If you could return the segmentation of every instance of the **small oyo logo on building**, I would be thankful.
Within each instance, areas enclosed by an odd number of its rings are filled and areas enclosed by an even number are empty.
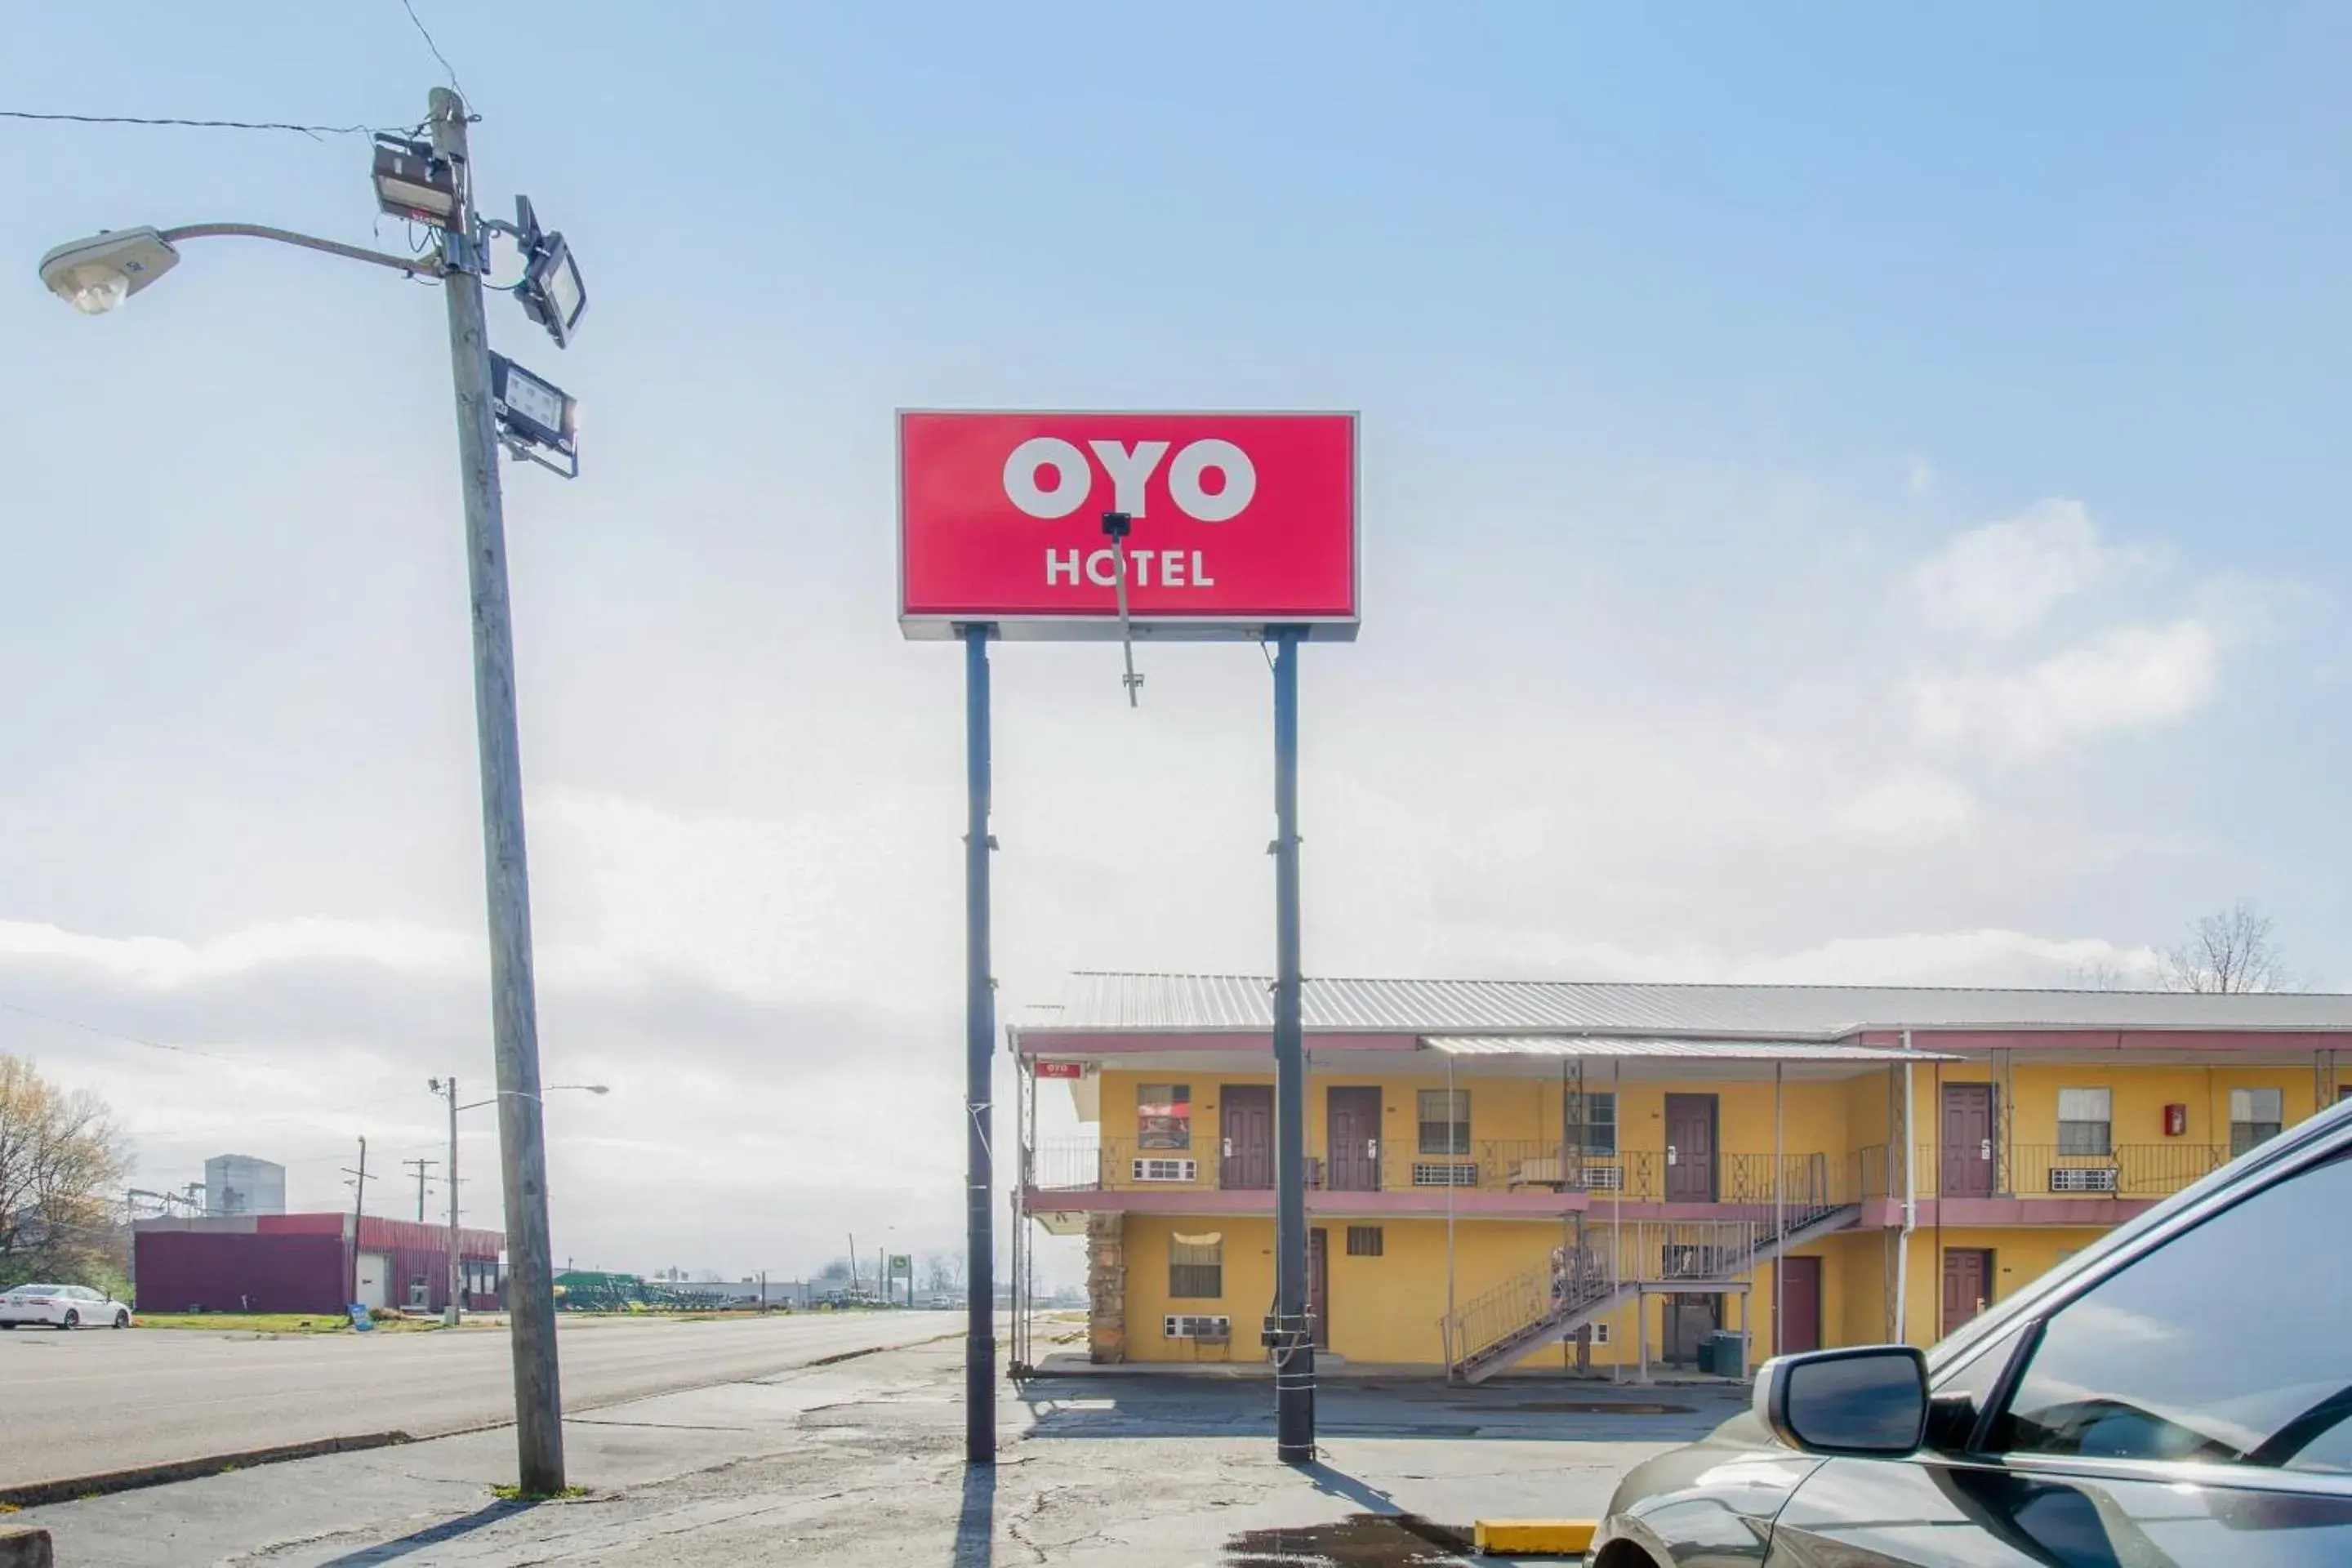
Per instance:
[[[1084,506],[1095,488],[1094,464],[1112,482],[1114,509],[1139,521],[1149,516],[1149,483],[1174,444],[1167,440],[1088,440],[1085,453],[1074,442],[1055,437],[1035,437],[1019,443],[1007,458],[1003,469],[1003,491],[1013,505],[1031,517],[1047,521],[1063,519]],[[1256,493],[1257,473],[1248,455],[1233,441],[1207,437],[1186,443],[1168,465],[1166,489],[1171,503],[1187,517],[1203,523],[1223,523],[1244,511]]]

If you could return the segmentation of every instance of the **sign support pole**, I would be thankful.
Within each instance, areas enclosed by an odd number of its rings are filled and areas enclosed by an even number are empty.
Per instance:
[[[967,1016],[968,1318],[966,1360],[966,1451],[968,1463],[992,1465],[995,1455],[995,1419],[992,1241],[992,1157],[993,984],[991,972],[990,889],[991,705],[987,644],[994,627],[983,623],[961,626],[966,654],[968,807],[967,857]]]
[[[1306,1090],[1303,1037],[1297,802],[1297,668],[1301,631],[1294,627],[1275,631],[1274,712],[1277,835],[1276,841],[1276,962],[1273,1038],[1276,1070],[1276,1275],[1275,1341],[1278,1460],[1296,1464],[1311,1463],[1316,1457],[1314,1331],[1308,1316],[1304,1131]]]

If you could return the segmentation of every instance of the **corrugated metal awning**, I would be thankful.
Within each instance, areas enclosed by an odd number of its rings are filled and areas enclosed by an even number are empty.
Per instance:
[[[1815,1042],[1722,1040],[1698,1038],[1512,1035],[1508,1036],[1424,1036],[1425,1046],[1452,1056],[1680,1059],[1692,1060],[1835,1063],[1861,1065],[1960,1059],[1942,1053]]]

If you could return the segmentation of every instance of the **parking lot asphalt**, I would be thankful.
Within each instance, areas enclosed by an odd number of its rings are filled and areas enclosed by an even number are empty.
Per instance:
[[[1744,1390],[1726,1385],[1642,1389],[1554,1379],[1503,1379],[1472,1390],[1417,1380],[1332,1382],[1321,1393],[1318,1462],[1287,1466],[1273,1458],[1272,1392],[1267,1384],[1137,1375],[1000,1383],[998,1463],[964,1465],[960,1345],[937,1342],[584,1411],[565,1421],[575,1499],[528,1506],[494,1496],[491,1485],[513,1479],[512,1435],[500,1431],[271,1466],[23,1512],[17,1520],[56,1531],[60,1561],[83,1568],[154,1568],[197,1562],[268,1568],[552,1563],[732,1564],[750,1561],[948,1566],[1045,1563],[1077,1568],[1239,1568],[1340,1562],[1360,1568],[1463,1563],[1460,1544],[1478,1517],[1596,1513],[1626,1468],[1710,1429],[1744,1405]]]
[[[331,1438],[397,1433],[418,1438],[511,1419],[510,1351],[502,1327],[448,1331],[277,1336],[188,1331],[16,1331],[0,1336],[0,1489]],[[716,1321],[564,1318],[560,1341],[564,1405],[572,1412],[695,1385],[757,1377],[850,1352],[911,1343],[962,1331],[961,1313],[918,1312],[778,1315]]]

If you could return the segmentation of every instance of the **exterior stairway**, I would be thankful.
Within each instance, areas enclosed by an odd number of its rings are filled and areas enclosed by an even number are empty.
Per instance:
[[[1451,1381],[1476,1384],[1535,1351],[1555,1344],[1649,1289],[1675,1288],[1696,1290],[1733,1283],[1784,1252],[1857,1223],[1860,1205],[1842,1204],[1792,1209],[1777,1233],[1769,1222],[1700,1222],[1720,1237],[1729,1226],[1736,1238],[1714,1243],[1664,1240],[1653,1261],[1636,1243],[1637,1261],[1645,1266],[1631,1269],[1587,1257],[1570,1265],[1554,1289],[1553,1270],[1549,1266],[1529,1271],[1475,1299],[1444,1322]],[[1656,1226],[1668,1237],[1693,1230],[1698,1226]]]

